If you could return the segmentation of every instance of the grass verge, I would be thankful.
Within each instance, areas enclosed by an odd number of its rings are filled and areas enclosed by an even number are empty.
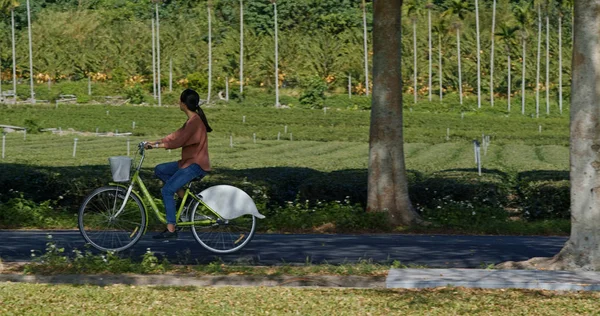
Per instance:
[[[44,314],[79,315],[83,314],[128,315],[156,314],[203,315],[245,314],[250,315],[287,315],[291,314],[312,315],[494,315],[520,314],[533,315],[554,315],[595,314],[600,293],[587,292],[561,293],[546,291],[514,290],[478,290],[448,287],[424,290],[379,290],[310,288],[252,287],[157,287],[117,285],[101,287],[95,286],[54,285],[5,283],[0,285],[0,315]]]

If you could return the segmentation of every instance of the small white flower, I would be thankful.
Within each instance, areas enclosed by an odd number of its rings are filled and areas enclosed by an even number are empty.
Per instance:
[[[476,212],[474,211],[473,210],[472,215],[476,215]]]

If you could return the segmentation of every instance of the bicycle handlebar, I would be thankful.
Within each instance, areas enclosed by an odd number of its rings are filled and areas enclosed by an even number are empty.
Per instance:
[[[144,155],[147,143],[148,142],[143,141],[138,144],[138,150],[141,155]]]

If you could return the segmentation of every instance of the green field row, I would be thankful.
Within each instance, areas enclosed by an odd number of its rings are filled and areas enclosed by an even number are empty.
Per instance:
[[[413,112],[405,109],[403,121],[397,124],[404,124],[404,138],[406,143],[442,143],[450,141],[481,139],[482,135],[490,135],[494,141],[542,145],[569,145],[568,115],[535,118],[514,113],[510,115],[500,112],[479,111],[472,109],[464,112],[458,108],[445,105],[435,106],[431,103],[415,106]],[[316,110],[302,109],[277,109],[268,107],[216,105],[205,109],[209,121],[214,130],[213,135],[218,137],[253,138],[255,134],[258,140],[289,139],[311,141],[336,141],[369,142],[370,111],[343,109]],[[175,107],[84,105],[60,105],[58,109],[53,106],[12,106],[0,105],[0,124],[21,126],[28,128],[30,133],[41,128],[59,128],[64,131],[70,129],[87,133],[129,132],[136,136],[155,137],[163,136],[179,128],[185,120],[185,116]]]
[[[368,165],[368,144],[361,142],[346,142],[334,141],[328,142],[291,140],[282,137],[280,141],[259,139],[255,140],[251,137],[227,137],[211,134],[209,138],[209,148],[212,165],[217,169],[246,169],[276,167],[296,167],[327,171],[355,169],[366,169]],[[25,141],[23,133],[11,133],[6,136],[4,157],[1,163],[37,165],[42,166],[69,166],[108,165],[107,157],[126,155],[129,142],[129,155],[134,156],[138,143],[146,138],[140,137],[103,137],[66,134],[62,136],[45,134],[27,135]],[[568,170],[569,150],[567,146],[551,145],[534,145],[502,143],[496,143],[492,141],[487,150],[481,149],[482,165],[484,172],[495,170],[507,173],[534,170]],[[475,169],[474,148],[472,142],[463,141],[434,144],[418,143],[409,143],[405,145],[405,152],[407,169],[427,173],[445,170],[462,169]],[[148,153],[145,167],[151,167],[161,162],[179,160],[180,150],[153,150]],[[76,137],[77,143],[74,149]]]

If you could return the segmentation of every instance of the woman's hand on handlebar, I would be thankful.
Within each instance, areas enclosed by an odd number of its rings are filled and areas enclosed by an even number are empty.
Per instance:
[[[162,146],[162,142],[158,141],[153,142],[145,141],[144,143],[143,141],[144,147],[145,149],[162,148],[165,146]]]

